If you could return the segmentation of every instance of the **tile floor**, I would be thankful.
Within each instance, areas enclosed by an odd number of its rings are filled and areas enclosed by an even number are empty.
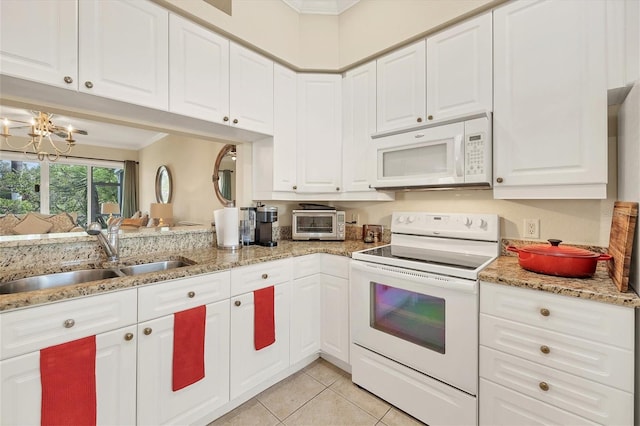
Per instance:
[[[213,422],[208,426],[247,426],[251,425],[270,426],[285,425],[289,426],[300,425],[335,426],[339,425],[402,426],[422,425],[422,423],[366,391],[354,385],[349,374],[320,358],[305,368],[271,387],[239,407]]]

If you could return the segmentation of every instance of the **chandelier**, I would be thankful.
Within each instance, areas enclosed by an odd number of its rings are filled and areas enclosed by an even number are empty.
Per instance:
[[[2,132],[0,135],[11,149],[23,151],[27,155],[35,154],[38,160],[42,161],[46,158],[50,161],[55,161],[62,155],[69,153],[75,145],[75,141],[73,138],[73,133],[87,135],[86,131],[74,129],[70,124],[67,128],[55,125],[52,121],[53,114],[44,112],[34,111],[35,116],[28,122],[17,120],[2,119]],[[13,136],[10,133],[10,129],[19,129],[17,128],[29,127],[29,140],[21,146],[16,146],[8,139]],[[19,125],[11,127],[15,122]]]

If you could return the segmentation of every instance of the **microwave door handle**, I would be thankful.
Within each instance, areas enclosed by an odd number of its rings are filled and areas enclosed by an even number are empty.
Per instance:
[[[463,176],[464,156],[462,149],[463,135],[459,134],[454,137],[455,161],[455,175],[459,177]]]

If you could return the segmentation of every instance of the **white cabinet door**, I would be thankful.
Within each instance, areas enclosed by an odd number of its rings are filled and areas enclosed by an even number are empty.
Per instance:
[[[296,185],[297,121],[297,73],[278,64],[274,64],[274,120],[273,159],[272,163],[273,171],[273,190],[278,191],[293,191]]]
[[[341,190],[340,186],[342,169],[341,157],[342,147],[341,137],[342,133],[341,118],[341,76],[330,74],[298,74],[298,111],[297,192],[324,192],[335,193]]]
[[[32,2],[20,0],[3,0],[0,4],[0,73],[69,89],[77,89],[77,69],[78,65],[77,42],[77,3],[73,1],[54,1]]]
[[[321,310],[320,306],[321,292],[321,274],[315,274],[294,280],[292,289],[290,351],[291,364],[294,364],[313,354],[318,354],[320,350]]]
[[[426,74],[427,120],[438,120],[480,111],[492,111],[492,17],[489,12],[427,38],[427,69]]]
[[[229,118],[229,44],[228,40],[177,15],[171,14],[169,32],[169,66],[170,86],[169,109],[172,112],[219,123],[226,124]]]
[[[134,325],[112,331],[96,335],[96,379],[97,425],[135,425],[136,409],[136,330]],[[0,361],[0,425],[31,425],[40,424],[41,414],[41,401],[42,393],[40,371],[40,353],[37,351]],[[129,333],[133,337],[128,340],[124,337]]]
[[[350,342],[349,333],[349,280],[330,275],[322,274],[321,311],[321,348],[322,352],[334,356],[348,364],[349,362],[349,346]]]
[[[153,320],[138,324],[138,403],[137,424],[146,425],[175,424],[192,424],[229,401],[229,304],[226,300],[206,305],[205,348],[205,377],[199,381],[175,392],[172,389],[173,338],[174,316],[169,315]]]
[[[493,126],[495,198],[606,198],[607,168],[607,108],[605,30],[605,3],[599,0],[585,2],[577,0],[541,0],[524,2],[511,2],[494,10],[494,107]]]
[[[417,124],[424,121],[426,106],[426,52],[425,41],[423,40],[393,52],[377,60],[377,131],[380,132]]]
[[[343,168],[342,173],[343,191],[347,192],[360,191],[376,191],[370,186],[371,179],[375,174],[376,160],[371,135],[376,132],[376,62],[371,62],[355,69],[348,71],[343,79]]]
[[[273,61],[239,45],[230,43],[230,125],[270,135],[273,135],[274,86]]]
[[[79,91],[161,110],[168,110],[168,11],[150,1],[100,0],[79,1]]]
[[[254,303],[253,292],[245,293],[231,298],[230,353],[230,399],[232,400],[268,380],[275,375],[289,367],[289,320],[290,298],[290,284],[289,282],[275,286],[275,334],[276,342],[258,351],[255,350],[254,341]]]

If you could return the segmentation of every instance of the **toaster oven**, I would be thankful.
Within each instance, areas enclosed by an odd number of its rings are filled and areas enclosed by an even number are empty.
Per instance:
[[[345,212],[334,210],[292,210],[292,240],[311,240],[334,241],[341,241],[345,240]]]

